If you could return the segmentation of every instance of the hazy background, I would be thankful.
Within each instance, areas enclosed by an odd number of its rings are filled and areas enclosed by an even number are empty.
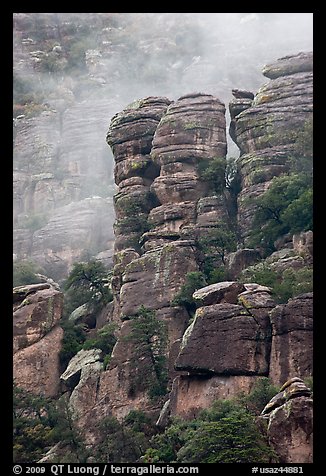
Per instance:
[[[165,96],[172,100],[191,92],[203,92],[212,94],[225,102],[228,123],[228,103],[232,97],[232,88],[246,89],[254,92],[269,80],[261,75],[262,67],[280,57],[313,50],[313,13],[13,13],[14,107],[14,251],[16,259],[31,257],[51,275],[53,267],[61,266],[60,278],[85,249],[89,255],[112,249],[114,238],[113,229],[114,213],[112,198],[116,189],[114,183],[114,159],[105,139],[112,116],[134,100],[149,96]],[[228,156],[238,156],[238,149],[228,137]]]

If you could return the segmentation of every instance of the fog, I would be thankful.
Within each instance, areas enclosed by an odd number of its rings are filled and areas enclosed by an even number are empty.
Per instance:
[[[313,49],[313,13],[15,13],[13,19],[14,113],[14,169],[17,173],[14,204],[15,226],[19,228],[33,214],[47,211],[49,220],[53,211],[72,202],[96,195],[113,197],[115,189],[113,178],[113,156],[105,140],[111,118],[133,101],[150,96],[165,96],[172,100],[191,92],[211,93],[225,103],[227,122],[229,124],[228,103],[232,97],[232,88],[244,89],[254,92],[269,80],[261,74],[263,66],[281,57]],[[18,256],[27,256],[33,246],[25,236],[24,241],[17,238],[19,250]],[[238,149],[228,136],[228,156],[238,156]],[[48,187],[42,182],[48,173],[52,174]],[[26,175],[32,178],[28,190]]]
[[[73,67],[57,69],[52,65],[51,81],[48,74],[42,76],[39,71],[36,85],[41,83],[44,91],[52,90],[55,80],[63,82],[63,76],[81,79],[87,75],[98,81],[100,96],[104,91],[124,103],[150,95],[168,95],[172,100],[188,92],[205,90],[228,101],[232,87],[255,89],[264,81],[260,71],[263,65],[283,56],[313,49],[313,13],[124,13],[108,14],[72,13],[44,14],[31,14],[41,41],[36,41],[38,47],[42,44],[48,54],[52,44],[50,39],[61,42],[62,56],[73,56]],[[95,93],[89,84],[78,88],[77,97]],[[19,72],[26,75],[36,73],[25,69]],[[79,58],[76,51],[79,47],[81,51]],[[17,62],[13,66],[19,71]],[[74,42],[74,35],[79,40]]]

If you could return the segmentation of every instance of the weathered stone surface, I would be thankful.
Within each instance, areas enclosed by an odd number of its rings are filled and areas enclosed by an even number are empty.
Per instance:
[[[226,203],[224,194],[219,194],[221,195],[216,195],[200,198],[197,203],[197,213],[196,228],[201,227],[209,227],[218,226],[223,224],[228,220],[228,215]]]
[[[200,180],[196,172],[191,173],[180,173],[167,176],[159,176],[154,181],[151,188],[158,198],[161,204],[168,203],[174,203],[183,202],[191,200],[195,201],[207,193],[209,189],[208,184]]]
[[[208,306],[212,304],[218,304],[224,302],[233,304],[237,304],[238,298],[239,293],[245,290],[244,285],[235,281],[226,281],[213,284],[199,289],[193,293],[193,297],[197,302],[203,306]]]
[[[278,455],[280,463],[313,463],[313,406],[312,393],[300,378],[294,377],[283,384],[278,394],[274,396],[261,412],[262,417],[268,420],[267,434],[269,443]]]
[[[286,56],[279,59],[275,62],[265,66],[262,71],[263,75],[271,79],[274,79],[281,76],[289,75],[301,72],[307,72],[312,71],[313,67],[313,57],[312,53],[308,52],[301,52],[296,55]]]
[[[236,279],[240,275],[241,271],[252,265],[261,259],[259,251],[255,249],[247,248],[243,248],[227,255],[225,260],[228,272],[228,274],[232,279]]]
[[[14,288],[13,289],[13,302],[14,304],[18,302],[19,304],[30,294],[32,294],[38,291],[51,288],[51,285],[47,283],[37,283],[35,284],[18,286]]]
[[[234,98],[229,103],[229,108],[231,119],[233,119],[239,114],[251,106],[254,97],[253,93],[251,93],[251,97],[246,97],[238,95],[233,94]]]
[[[234,304],[223,303],[203,307],[197,310],[195,319],[184,335],[179,356],[176,361],[176,370],[185,370],[193,374],[252,375],[266,375],[268,371],[268,358],[269,346],[266,342],[266,333],[244,307]],[[205,352],[198,350],[205,348]]]
[[[263,194],[269,187],[271,182],[259,183],[243,189],[241,191],[238,195],[237,201],[238,203],[238,221],[239,229],[243,238],[245,246],[247,242],[246,239],[249,237],[252,223],[255,213],[257,209],[257,206],[254,202],[254,200]]]
[[[251,91],[236,89],[232,89],[232,95],[237,99],[247,98],[252,100],[253,98],[254,100],[254,93],[251,92]]]
[[[147,178],[155,178],[159,173],[158,166],[154,164],[150,156],[151,155],[143,155],[139,154],[131,157],[127,158],[116,164],[114,169],[114,173],[116,184],[120,186],[122,181],[133,177],[137,177],[141,174]]]
[[[131,410],[136,408],[143,411],[151,409],[151,403],[148,394],[148,389],[145,378],[140,379],[138,375],[146,369],[146,373],[151,366],[139,349],[136,359],[135,354],[136,350],[130,341],[130,336],[132,329],[132,321],[127,321],[122,324],[120,336],[113,350],[111,359],[109,369],[101,373],[98,387],[97,404],[97,411],[106,414],[109,408],[113,415],[120,420],[126,416]],[[146,379],[150,376],[146,374]]]
[[[255,289],[250,288],[250,282],[249,284],[249,289],[239,294],[238,298],[238,302],[240,303],[249,311],[255,308],[264,308],[271,309],[275,306],[275,302],[271,296],[271,290],[267,287],[260,286]]]
[[[305,396],[301,396],[288,401],[281,406],[272,411],[269,419],[268,432],[267,431],[269,443],[278,454],[280,463],[313,463],[313,400]]]
[[[150,213],[148,219],[150,224],[155,225],[155,232],[173,232],[177,233],[180,231],[180,227],[184,226],[186,224],[195,223],[196,217],[196,204],[192,201],[188,201],[184,202],[170,204],[166,204],[153,208]]]
[[[77,102],[70,87],[57,87],[49,96],[42,112],[31,117],[25,116],[15,121],[14,164],[14,232],[13,249],[18,259],[31,258],[44,269],[45,273],[60,281],[66,277],[71,265],[71,260],[80,260],[81,250],[89,249],[89,241],[85,228],[97,229],[97,238],[92,240],[100,251],[113,246],[112,223],[114,219],[113,201],[108,201],[105,216],[100,216],[96,211],[91,224],[85,210],[84,197],[113,195],[113,183],[112,179],[113,165],[112,155],[105,142],[105,130],[107,126],[107,118],[118,105],[111,99],[94,99]],[[77,246],[74,238],[71,246],[63,236],[66,230],[72,237],[76,229],[82,230]],[[58,239],[64,243],[65,251],[56,252]],[[66,213],[72,223],[74,217],[77,222],[69,228]],[[40,226],[36,231],[33,225],[41,220]],[[44,251],[44,239],[49,244]],[[73,204],[69,212],[66,207]],[[108,229],[105,224],[110,221]]]
[[[74,310],[70,315],[68,319],[74,323],[74,324],[83,323],[84,323],[90,327],[95,327],[96,317],[95,315],[94,317],[94,308],[87,303],[85,303]]]
[[[56,397],[59,391],[60,377],[59,367],[60,369],[59,357],[59,353],[61,349],[61,342],[63,335],[63,329],[56,324],[45,336],[28,347],[22,348],[15,353],[13,357],[13,375],[15,384],[20,387],[35,394],[50,397]]]
[[[151,143],[158,124],[161,118],[171,101],[166,98],[160,97],[149,97],[134,102],[121,112],[116,114],[112,119],[109,130],[107,134],[107,141],[113,151],[116,163],[129,157],[140,156],[145,156],[151,151]],[[140,175],[139,172],[135,175]]]
[[[63,299],[63,294],[47,283],[23,286],[14,288],[14,304],[13,327],[13,348],[14,352],[38,342],[43,337],[53,328],[57,325],[62,315]]]
[[[287,304],[277,306],[270,314],[273,334],[270,363],[270,377],[275,384],[280,384],[288,379],[292,375],[296,375],[302,378],[312,375],[313,359],[313,293],[308,293],[289,300]]]
[[[263,74],[273,79],[261,87],[258,91],[249,107],[245,104],[241,106],[242,99],[237,99],[230,104],[231,123],[230,128],[230,135],[240,148],[241,154],[238,160],[241,179],[241,191],[238,197],[238,220],[240,231],[246,245],[255,212],[255,206],[248,200],[259,196],[266,191],[272,178],[288,171],[289,169],[288,157],[293,155],[295,134],[302,129],[307,120],[311,119],[313,110],[312,69],[312,53],[299,53],[301,54],[282,58],[271,65],[264,67]]]
[[[106,199],[99,197],[92,198],[87,198],[82,201],[70,203],[70,204],[53,213],[47,224],[33,233],[33,244],[31,254],[32,258],[45,270],[45,273],[60,281],[70,270],[74,262],[79,261],[86,250],[103,249],[113,248],[113,232],[112,199]]]
[[[218,376],[183,375],[178,377],[174,380],[172,390],[170,394],[170,401],[169,408],[166,409],[165,422],[168,421],[169,416],[177,416],[181,418],[189,419],[196,418],[200,411],[210,406],[218,399],[227,399],[232,398],[242,392],[248,393],[259,377],[257,376],[226,376],[228,375]]]
[[[154,161],[162,165],[172,162],[197,160],[206,159],[217,157],[225,157],[226,153],[225,120],[225,107],[223,103],[213,96],[199,93],[197,94],[191,94],[181,97],[169,106],[155,133],[151,155]]]
[[[308,263],[312,264],[313,258],[313,232],[311,231],[306,231],[308,232],[303,232],[298,234],[294,234],[293,237],[293,248],[296,253],[304,258]]]
[[[142,304],[151,309],[158,309],[169,306],[171,302],[180,289],[184,281],[184,277],[189,271],[198,271],[198,266],[196,262],[194,250],[186,241],[178,240],[155,250],[149,251],[139,258],[126,266],[120,293],[121,316],[125,316],[134,315]]]
[[[69,399],[69,407],[72,416],[78,423],[78,427],[83,427],[83,423],[84,416],[88,414],[93,405],[96,403],[97,391],[100,375],[103,369],[103,364],[95,358],[93,362],[89,358],[80,366],[79,375],[79,380],[72,392]],[[72,376],[68,378],[71,382]]]
[[[84,350],[82,349],[71,359],[64,373],[60,377],[61,380],[70,385],[72,380],[76,380],[76,374],[79,379],[81,370],[89,365],[91,365],[98,361],[99,361],[101,353],[101,349],[94,349]]]

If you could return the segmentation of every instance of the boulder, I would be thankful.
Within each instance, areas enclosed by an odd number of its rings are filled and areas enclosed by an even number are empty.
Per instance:
[[[56,324],[43,338],[24,348],[17,350],[13,357],[13,375],[15,384],[20,387],[34,394],[49,397],[54,397],[58,396],[60,385],[60,368],[59,353],[61,349],[61,343],[63,335],[63,329]]]
[[[81,367],[79,380],[76,386],[74,387],[69,399],[69,408],[71,412],[71,417],[78,421],[78,427],[83,427],[83,419],[85,415],[87,415],[92,407],[96,402],[98,386],[101,372],[103,371],[103,363],[97,360],[91,363],[91,360],[87,360]],[[70,382],[73,377],[70,377],[69,380]]]
[[[208,306],[212,304],[218,304],[222,302],[236,304],[238,299],[238,294],[245,290],[244,285],[235,281],[226,281],[213,284],[199,289],[193,293],[193,299],[200,305],[204,306]]]
[[[192,374],[245,375],[266,375],[268,371],[268,364],[269,344],[266,340],[267,330],[262,328],[243,306],[227,303],[222,303],[203,307],[198,309],[194,320],[184,333],[180,352],[175,365],[176,369],[190,372]]]
[[[280,58],[275,62],[264,66],[262,71],[263,75],[271,79],[277,78],[281,76],[285,76],[294,74],[302,72],[307,72],[312,71],[313,67],[313,54],[310,52],[301,52],[296,55],[287,56]]]
[[[13,292],[14,302],[13,327],[13,348],[14,352],[31,345],[39,341],[58,324],[61,318],[63,306],[63,294],[48,283],[41,283],[39,284],[22,286],[14,288]]]
[[[100,356],[102,352],[100,349],[92,349],[86,350],[82,349],[71,359],[66,369],[59,378],[64,382],[70,387],[75,387],[80,377],[82,371],[88,366],[94,364],[100,360]]]
[[[254,264],[261,259],[260,252],[256,249],[248,248],[244,248],[236,251],[232,253],[229,253],[226,257],[226,263],[228,274],[232,279],[236,279],[240,275],[241,271]]]
[[[302,396],[290,400],[279,407],[272,411],[269,421],[267,433],[270,446],[275,450],[279,458],[279,463],[294,464],[313,463],[313,401],[311,397]]]
[[[211,159],[215,157],[225,157],[226,153],[225,118],[225,106],[220,100],[211,95],[196,93],[192,93],[181,97],[170,105],[155,132],[151,154],[153,161],[161,165],[167,164],[173,162],[188,161],[207,159]]]

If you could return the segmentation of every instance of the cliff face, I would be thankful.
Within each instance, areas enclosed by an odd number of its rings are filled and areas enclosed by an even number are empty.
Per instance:
[[[235,98],[229,105],[231,118],[230,131],[231,136],[239,147],[241,154],[239,160],[239,164],[241,180],[241,191],[238,196],[238,222],[242,240],[246,244],[251,229],[255,208],[250,201],[253,197],[257,198],[267,190],[271,183],[271,179],[289,170],[289,159],[295,147],[296,132],[301,129],[307,121],[312,120],[313,96],[313,88],[312,55],[308,53],[301,53],[294,56],[282,58],[276,62],[264,67],[263,74],[271,80],[260,88],[254,98]]]
[[[265,375],[278,387],[293,377],[303,379],[312,375],[312,293],[301,293],[278,306],[270,287],[237,279],[241,271],[262,259],[258,250],[246,248],[255,210],[246,199],[253,196],[260,196],[270,185],[272,178],[288,170],[288,159],[294,146],[291,133],[309,119],[312,111],[311,96],[311,55],[306,54],[284,59],[265,68],[265,75],[273,79],[254,95],[247,91],[234,90],[235,100],[230,104],[231,134],[241,149],[239,161],[240,191],[228,186],[224,178],[227,164],[225,106],[219,99],[209,94],[197,93],[185,95],[174,101],[160,96],[151,96],[135,102],[113,117],[106,137],[115,159],[114,175],[118,190],[113,199],[116,214],[112,285],[113,304],[106,318],[117,325],[117,340],[108,366],[105,371],[97,353],[92,351],[78,353],[60,378],[69,388],[69,406],[89,445],[96,445],[100,437],[99,422],[110,415],[121,421],[134,409],[144,411],[164,427],[171,417],[194,418],[217,399],[231,398],[243,391],[247,394],[258,379]],[[280,248],[264,262],[278,270],[297,269],[312,265],[312,231],[288,237],[285,249]],[[297,398],[279,409],[270,421],[270,440],[274,441],[278,425],[282,426],[289,406],[293,418],[283,426],[284,434],[293,434],[300,418],[300,407],[305,408],[303,428],[311,424],[311,399],[300,401],[301,393]],[[311,435],[310,426],[308,432],[296,433],[293,445],[283,457],[284,461],[299,462],[299,448],[307,434]],[[214,268],[224,268],[224,277],[207,286],[204,273],[208,257]],[[305,444],[305,461],[311,461],[310,443]],[[92,199],[102,218],[106,216],[100,202]],[[46,248],[51,249],[42,233],[36,235]],[[214,164],[214,179],[203,172]],[[25,379],[19,376],[19,364],[24,356],[18,358],[17,377],[24,385]],[[189,296],[185,294],[192,280],[196,280]],[[213,257],[211,251],[213,238],[217,251]],[[234,222],[239,225],[240,234],[234,232]]]
[[[114,238],[112,227],[114,216],[112,197],[114,192],[112,155],[105,143],[105,135],[109,119],[122,105],[114,99],[93,97],[98,86],[90,60],[76,69],[85,68],[78,74],[67,67],[71,45],[81,41],[73,14],[65,23],[61,14],[22,14],[14,14],[14,133],[13,222],[14,232],[13,251],[15,260],[32,259],[46,275],[58,281],[64,279],[70,271],[72,263],[104,251],[112,251]],[[92,29],[97,26],[96,17],[91,17]],[[82,50],[78,51],[81,60],[83,56]],[[83,48],[87,50],[87,39]],[[78,24],[82,31],[85,26]]]
[[[284,53],[283,34],[275,35],[272,42],[267,35],[261,35],[258,42],[251,33],[253,24],[258,32],[271,30],[269,14],[186,14],[69,13],[13,13],[14,58],[14,257],[19,261],[28,257],[42,267],[44,273],[59,281],[66,277],[71,268],[71,262],[106,251],[106,256],[112,254],[114,236],[110,225],[115,218],[112,202],[106,199],[115,193],[112,170],[114,163],[110,150],[105,143],[105,135],[111,117],[136,98],[148,95],[177,97],[190,91],[203,91],[216,95],[225,102],[231,98],[231,90],[235,82],[256,89],[261,82],[258,65]],[[78,243],[69,243],[63,237],[63,249],[58,250],[58,239],[54,230],[60,227],[63,235],[80,226],[91,231],[98,228],[98,235],[81,233]],[[310,41],[303,30],[300,35],[291,37],[286,45],[287,51],[299,51],[306,48]],[[102,213],[98,213],[98,205],[84,199],[97,196],[103,198],[101,207],[110,223],[101,229]],[[275,14],[272,20],[279,29],[287,28],[287,14]],[[79,218],[70,226],[65,219],[67,206],[74,202],[72,218],[76,212]],[[246,51],[252,51],[252,58],[248,57]],[[239,49],[239,37],[243,40]],[[87,205],[89,213],[83,213]],[[233,143],[228,139],[229,149]]]
[[[13,348],[14,352],[13,361],[13,374],[15,384],[24,389],[33,393],[50,397],[57,397],[59,390],[60,374],[59,355],[63,333],[60,323],[63,305],[63,294],[50,283],[40,283],[42,284],[31,285],[14,288],[13,297]]]

